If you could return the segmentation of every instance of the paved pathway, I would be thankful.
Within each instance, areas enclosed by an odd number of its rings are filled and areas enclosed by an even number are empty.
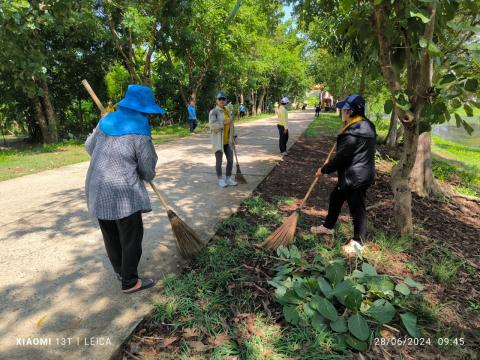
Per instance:
[[[158,289],[127,296],[121,293],[118,281],[114,278],[97,224],[88,216],[84,199],[84,181],[88,163],[84,162],[15,179],[0,182],[0,265],[0,359],[76,359],[108,359],[148,311],[149,306],[158,294]],[[214,161],[208,135],[200,134],[157,146],[159,160],[155,182],[164,193],[175,211],[194,228],[204,240],[210,238],[218,221],[234,212],[243,198],[249,195],[280,159],[278,152],[278,135],[274,118],[238,125],[239,140],[238,153],[242,171],[246,176],[249,184],[223,190],[217,186],[213,165]],[[160,279],[180,266],[167,216],[152,193],[153,212],[144,215],[145,233],[139,273]],[[291,113],[290,145],[294,143],[313,118],[312,112]]]

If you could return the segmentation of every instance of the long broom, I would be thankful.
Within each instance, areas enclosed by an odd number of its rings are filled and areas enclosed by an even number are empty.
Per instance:
[[[241,171],[239,164],[236,149],[236,147],[235,138],[232,145],[233,146],[233,150],[235,155],[236,163],[236,170],[235,179],[238,183],[245,184],[247,183],[247,181]],[[232,130],[234,133],[234,127],[232,126]],[[233,118],[232,120],[232,125],[233,125]]]
[[[198,254],[205,244],[200,239],[196,233],[171,209],[153,182],[150,181],[149,183],[155,193],[166,211],[172,228],[180,255],[184,258],[191,258]],[[83,79],[82,83],[103,115],[107,112],[87,81]]]
[[[314,180],[311,184],[305,196],[293,214],[288,217],[279,228],[275,231],[262,243],[258,246],[262,248],[268,249],[275,250],[281,245],[286,246],[292,243],[294,238],[298,220],[299,215],[302,209],[322,175],[321,173],[318,177],[317,175]],[[336,147],[336,144],[334,144],[331,149],[324,163],[324,165],[328,163]]]

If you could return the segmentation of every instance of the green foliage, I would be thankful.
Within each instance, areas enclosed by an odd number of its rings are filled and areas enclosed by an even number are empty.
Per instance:
[[[423,289],[422,285],[409,278],[396,284],[391,278],[385,275],[378,274],[375,268],[366,262],[361,263],[361,269],[355,269],[352,274],[347,274],[344,262],[339,259],[329,260],[317,255],[312,262],[305,261],[296,247],[292,244],[291,248],[281,247],[277,250],[278,257],[285,262],[276,269],[276,275],[269,283],[275,289],[275,298],[283,307],[283,313],[286,321],[299,328],[310,327],[318,331],[331,331],[334,336],[334,343],[338,346],[344,344],[353,349],[364,352],[368,347],[368,340],[381,325],[390,323],[396,319],[401,322],[408,333],[415,337],[421,336],[417,327],[417,318],[413,312],[405,310],[401,303],[407,301],[412,293],[417,293]]]

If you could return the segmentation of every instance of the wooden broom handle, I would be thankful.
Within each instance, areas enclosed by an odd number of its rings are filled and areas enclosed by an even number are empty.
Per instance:
[[[308,199],[311,194],[311,193],[318,182],[321,176],[321,175],[317,176],[316,175],[315,179],[310,186],[308,190],[299,207],[299,209],[303,208],[304,205]],[[323,166],[327,164],[329,162],[332,155],[336,148],[336,142],[332,147],[323,165]]]
[[[151,187],[159,199],[166,211],[169,211],[170,209],[168,205],[163,197],[155,185],[151,180],[149,183]]]
[[[95,103],[103,116],[107,111],[106,110],[97,96],[89,84],[87,80],[83,79],[81,83],[82,83],[85,88]]]

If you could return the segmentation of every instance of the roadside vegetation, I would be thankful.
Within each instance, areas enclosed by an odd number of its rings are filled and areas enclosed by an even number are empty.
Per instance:
[[[411,239],[399,237],[380,216],[390,217],[378,204],[389,200],[386,168],[391,161],[379,155],[379,180],[369,192],[377,201],[369,211],[369,235],[365,253],[349,261],[340,255],[340,247],[353,235],[348,217],[342,216],[332,240],[311,234],[308,228],[321,220],[333,179],[325,179],[301,217],[293,246],[280,248],[275,254],[258,249],[254,245],[263,241],[293,210],[308,186],[308,178],[285,190],[299,170],[311,175],[316,169],[302,161],[307,148],[321,162],[325,149],[330,146],[339,123],[338,116],[322,114],[306,131],[303,138],[291,148],[289,159],[280,163],[260,185],[252,196],[244,200],[237,213],[219,223],[214,238],[198,258],[188,263],[180,274],[166,277],[151,314],[135,331],[117,354],[118,360],[125,354],[141,358],[184,359],[245,359],[249,360],[286,359],[346,359],[360,351],[370,358],[388,357],[409,359],[442,356],[449,359],[475,358],[480,339],[473,329],[480,323],[479,305],[472,293],[465,295],[466,311],[455,295],[473,275],[473,290],[479,291],[478,279],[459,238],[457,250],[451,250],[439,239],[435,229],[436,223],[426,222]],[[437,216],[433,207],[430,213],[423,211],[422,217]],[[434,206],[445,206],[437,200]],[[466,231],[462,236],[473,236]]]

